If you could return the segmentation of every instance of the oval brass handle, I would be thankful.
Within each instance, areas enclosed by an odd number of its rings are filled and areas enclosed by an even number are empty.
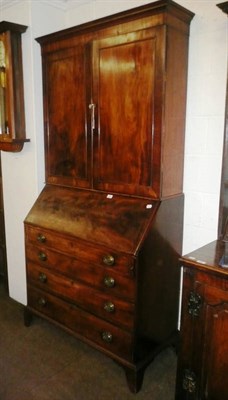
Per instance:
[[[45,253],[41,252],[40,252],[38,256],[39,258],[39,260],[44,261],[48,260],[47,259],[47,255]]]
[[[40,273],[39,276],[39,280],[43,283],[47,282],[47,277],[45,273]]]
[[[115,258],[110,254],[106,254],[108,255],[104,255],[103,259],[103,263],[106,265],[110,266],[114,265],[115,261]]]
[[[44,243],[46,241],[46,237],[42,234],[38,234],[37,239],[40,243]]]
[[[110,277],[111,276],[107,276],[104,278],[104,282],[105,286],[111,288],[115,286],[115,282],[114,278]]]
[[[46,306],[47,302],[43,297],[42,297],[38,299],[38,304],[43,307]]]
[[[105,303],[104,306],[104,310],[110,313],[113,313],[115,310],[115,305],[111,302],[109,301]]]
[[[111,343],[113,339],[113,337],[111,333],[106,331],[105,331],[103,332],[102,332],[101,336],[103,341],[105,341],[107,343]]]

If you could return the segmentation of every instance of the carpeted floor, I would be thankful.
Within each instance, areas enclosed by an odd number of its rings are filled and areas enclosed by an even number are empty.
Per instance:
[[[23,324],[23,307],[8,297],[0,283],[0,400],[132,400],[174,400],[174,395],[176,364],[176,355],[173,349],[169,348],[162,352],[146,370],[142,390],[137,394],[132,394],[128,389],[123,369],[114,362],[104,355],[75,339],[60,329],[41,319],[35,318],[31,326],[27,329]]]

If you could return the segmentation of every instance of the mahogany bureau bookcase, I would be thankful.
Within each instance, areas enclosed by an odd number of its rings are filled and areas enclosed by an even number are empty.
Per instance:
[[[46,184],[25,220],[25,229],[28,303],[25,309],[25,324],[29,325],[33,314],[44,317],[62,327],[75,336],[109,356],[125,369],[128,384],[132,392],[137,392],[141,386],[145,369],[162,348],[176,342],[179,295],[179,281],[178,260],[182,247],[183,205],[183,192],[182,188],[189,28],[193,13],[170,0],[162,0],[48,35],[37,39],[41,46],[43,71]]]

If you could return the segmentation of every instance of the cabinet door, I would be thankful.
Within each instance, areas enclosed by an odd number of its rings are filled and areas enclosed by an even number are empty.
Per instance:
[[[197,279],[192,286],[189,285],[190,275],[185,272],[184,279],[183,302],[182,316],[181,339],[181,348],[178,362],[177,385],[177,392],[176,399],[185,400],[223,400],[228,398],[228,387],[227,383],[228,367],[228,291],[221,289],[215,285],[205,276],[205,283]],[[222,280],[216,278],[215,282],[222,286]]]
[[[161,127],[163,89],[164,51],[164,32],[162,26],[157,28],[147,29],[114,37],[97,40],[93,42],[93,97],[92,101],[94,105],[95,121],[93,132],[94,152],[94,187],[97,189],[137,195],[149,195],[155,197],[159,197],[160,187]]]
[[[88,79],[90,79],[90,74],[88,70],[90,63],[87,59],[87,48],[83,44],[74,47],[54,52],[45,56],[43,64],[44,74],[45,123],[46,171],[46,178],[48,183],[59,184],[73,186],[78,186],[86,188],[91,186],[91,151],[90,128],[87,116],[87,111],[86,88],[90,86]]]
[[[205,334],[203,358],[202,363],[202,398],[210,400],[216,399],[217,400],[223,400],[228,398],[228,384],[227,380],[228,370],[228,294],[226,294],[226,302],[218,298],[218,304],[208,304],[206,307],[205,330],[204,334]]]

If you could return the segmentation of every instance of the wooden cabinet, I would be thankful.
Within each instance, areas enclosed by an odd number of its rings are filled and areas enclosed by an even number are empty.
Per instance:
[[[222,260],[225,252],[225,243],[221,241],[215,241],[188,255],[181,259],[181,264],[183,267],[183,288],[182,311],[182,321],[180,351],[178,362],[176,399],[185,400],[200,400],[204,399],[223,400],[228,397],[227,375],[228,369],[228,268],[221,266],[223,262]]]
[[[42,52],[44,100],[46,184],[25,220],[25,229],[28,293],[28,305],[25,310],[25,321],[28,325],[32,314],[38,314],[59,325],[77,337],[104,352],[124,367],[130,389],[135,393],[140,389],[145,368],[163,347],[176,343],[179,290],[178,258],[182,248],[183,206],[182,184],[187,64],[189,25],[194,14],[173,2],[163,0],[46,36],[38,39]]]
[[[134,9],[113,18],[96,21],[89,24],[38,39],[42,47],[45,105],[46,177],[48,183],[72,186],[159,198],[182,193],[185,110],[189,21],[193,15],[169,1],[163,1],[138,9]],[[166,14],[171,21],[166,23]]]

